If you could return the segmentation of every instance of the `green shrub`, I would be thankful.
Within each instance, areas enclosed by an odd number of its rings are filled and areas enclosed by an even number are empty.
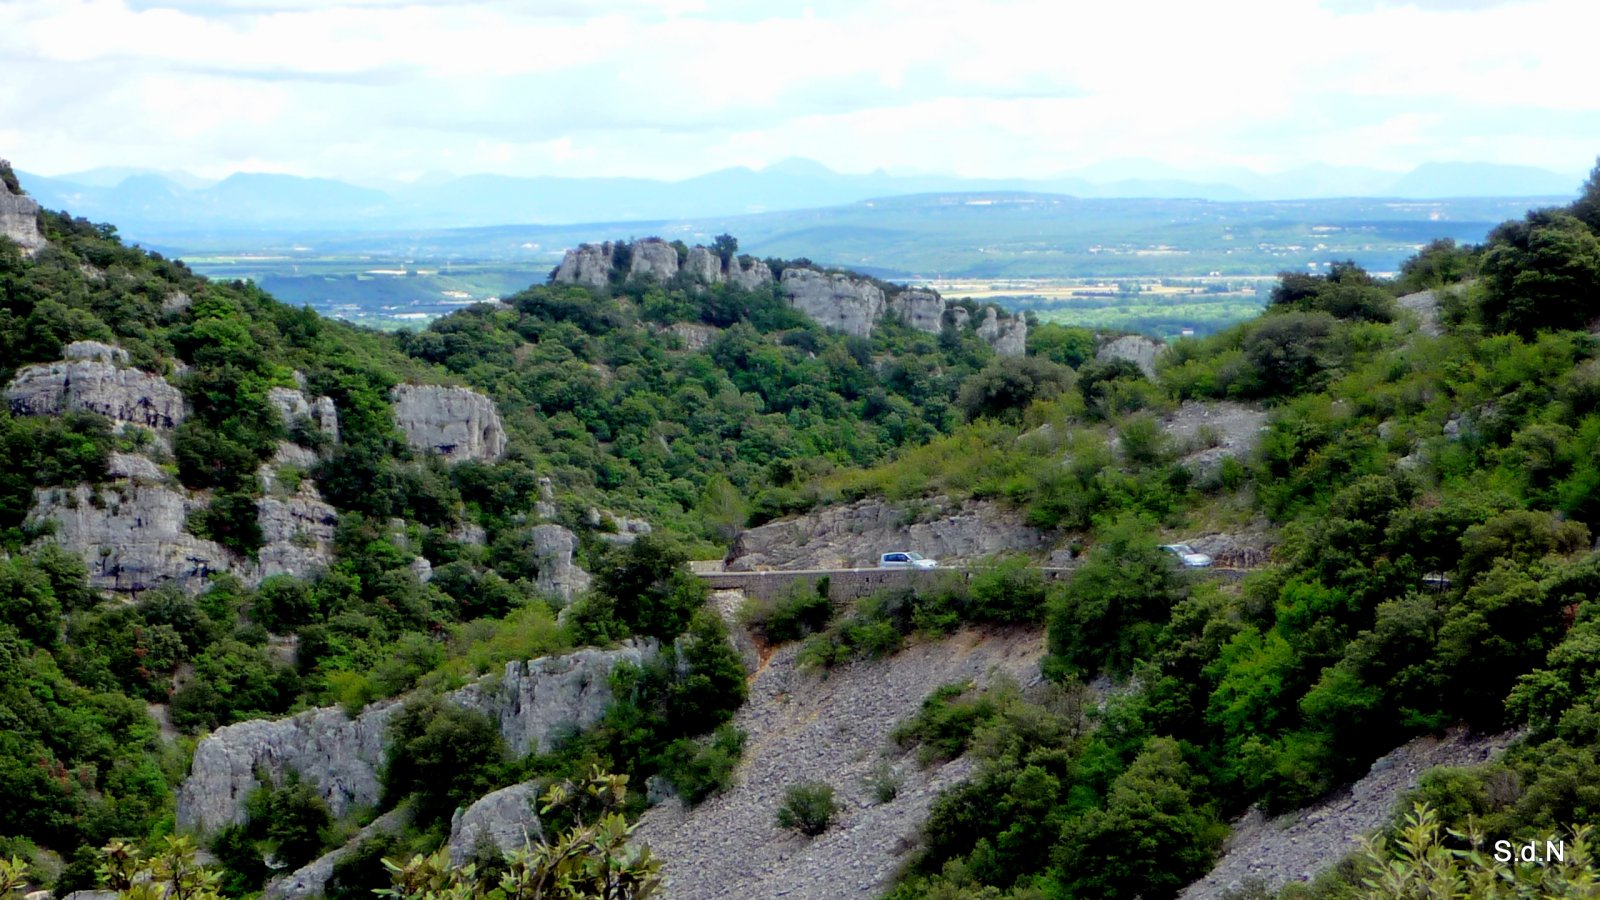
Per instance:
[[[752,597],[746,603],[742,613],[743,620],[764,642],[774,645],[796,640],[824,629],[833,613],[833,607],[825,592],[807,582],[796,582],[790,589],[775,597],[769,598]]]
[[[783,802],[776,813],[776,822],[779,827],[797,831],[808,836],[816,836],[825,832],[830,826],[837,811],[833,788],[824,782],[810,782],[786,788]]]
[[[697,804],[713,794],[730,788],[746,739],[746,733],[730,725],[723,725],[708,739],[679,739],[669,745],[663,755],[661,774],[671,783],[681,797],[691,805]]]

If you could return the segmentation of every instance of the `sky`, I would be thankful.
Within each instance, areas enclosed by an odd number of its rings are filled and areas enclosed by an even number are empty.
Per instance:
[[[1045,177],[1091,168],[1151,175],[1245,169],[1271,173],[1314,164],[1405,170],[1426,161],[1486,161],[1586,174],[1600,152],[1600,91],[1593,90],[1592,45],[1600,17],[1595,0],[1030,0],[819,0],[808,4],[729,0],[4,0],[0,8],[0,154],[24,170],[53,176],[107,165],[182,170],[209,178],[249,170],[372,181],[448,173],[682,178],[730,166],[761,167],[791,157],[811,158],[839,171],[936,172],[969,176]]]

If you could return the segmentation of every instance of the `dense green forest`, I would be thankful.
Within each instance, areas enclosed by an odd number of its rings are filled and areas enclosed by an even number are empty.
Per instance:
[[[872,598],[838,613],[804,593],[752,612],[766,641],[806,640],[805,661],[825,670],[968,624],[1046,628],[1046,690],[955,685],[934,694],[897,737],[929,761],[971,754],[974,776],[937,799],[894,897],[1168,897],[1208,869],[1233,817],[1255,803],[1274,813],[1315,800],[1406,739],[1462,722],[1485,732],[1524,728],[1528,737],[1488,768],[1431,775],[1420,793],[1445,826],[1507,833],[1582,825],[1598,814],[1600,558],[1600,338],[1600,168],[1576,203],[1503,224],[1480,246],[1432,243],[1385,282],[1346,262],[1316,276],[1285,274],[1261,317],[1216,335],[1174,343],[1151,380],[1129,361],[1096,361],[1094,334],[1047,324],[1030,329],[1027,357],[1000,359],[969,331],[926,335],[887,320],[867,339],[828,333],[787,306],[777,290],[620,280],[605,289],[544,285],[451,315],[419,333],[375,334],[289,308],[245,283],[206,282],[178,263],[120,244],[113,228],[44,213],[48,247],[31,258],[0,241],[0,379],[81,339],[115,342],[143,369],[168,374],[194,406],[165,456],[136,431],[114,434],[95,416],[29,417],[0,412],[0,440],[11,459],[0,488],[0,855],[26,855],[63,890],[94,884],[99,848],[114,837],[149,843],[172,832],[172,795],[196,733],[242,719],[415,692],[397,721],[384,805],[408,802],[419,814],[409,833],[359,850],[335,877],[334,892],[353,897],[386,883],[378,857],[434,849],[462,801],[532,775],[575,779],[592,770],[663,776],[691,801],[728,785],[744,736],[725,725],[745,695],[744,675],[685,560],[722,551],[739,530],[820,504],[871,496],[907,501],[935,494],[993,499],[1085,556],[1073,580],[1051,586],[1023,559],[999,562],[965,583]],[[340,513],[333,566],[311,581],[278,576],[253,588],[224,575],[196,597],[163,588],[123,603],[87,590],[83,562],[40,543],[25,519],[35,487],[104,481],[112,450],[144,449],[213,502],[189,526],[245,556],[254,551],[255,470],[281,439],[317,445],[276,418],[265,394],[297,373],[341,410],[341,440],[310,473]],[[627,671],[603,724],[548,755],[510,760],[488,721],[431,699],[504,661],[631,637],[685,638],[689,662]],[[498,401],[511,441],[500,462],[446,465],[410,452],[394,428],[387,390],[406,380],[470,385]],[[213,847],[235,896],[260,889],[264,852],[285,863],[307,860],[351,834],[304,786],[291,782],[251,797],[249,822],[225,831]],[[1235,585],[1184,578],[1154,546],[1160,532],[1261,523],[1282,536],[1271,564]],[[1196,473],[1159,421],[1186,400],[1258,404],[1271,412],[1256,454]],[[543,476],[596,584],[567,614],[534,587],[525,547]],[[589,508],[650,519],[658,533],[615,548]],[[1394,300],[1433,289],[1441,328],[1431,334]],[[1357,868],[1345,867],[1302,894],[1359,895]],[[167,702],[184,739],[163,741],[144,703]],[[293,666],[270,652],[273,635],[299,636]],[[413,546],[437,566],[430,582],[410,571]],[[1120,688],[1091,703],[1086,684],[1103,675]],[[463,522],[485,529],[483,545],[454,539]]]

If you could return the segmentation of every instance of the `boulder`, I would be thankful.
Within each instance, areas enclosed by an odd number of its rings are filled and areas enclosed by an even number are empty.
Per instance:
[[[540,791],[538,782],[522,782],[485,795],[464,809],[458,809],[453,817],[447,846],[452,866],[462,866],[471,860],[480,846],[487,844],[502,853],[513,851],[541,838],[542,830],[536,807]]]
[[[38,220],[40,208],[37,202],[24,194],[12,192],[8,185],[0,183],[0,237],[8,238],[19,245],[26,254],[31,255],[44,247],[46,242],[40,229]],[[9,161],[0,160],[0,169],[10,170]]]
[[[1103,362],[1120,359],[1135,363],[1147,378],[1154,378],[1156,374],[1155,360],[1165,352],[1167,346],[1164,342],[1141,335],[1126,335],[1108,342],[1097,351],[1095,360]]]
[[[614,264],[615,247],[609,242],[598,244],[583,244],[576,248],[567,250],[562,261],[552,276],[554,282],[562,284],[579,284],[594,288],[603,288],[608,285]]]
[[[126,361],[126,352],[94,341],[70,344],[65,352],[76,355],[59,362],[26,367],[18,372],[7,387],[6,397],[12,412],[21,415],[54,415],[74,411],[91,412],[106,416],[118,424],[158,429],[173,429],[185,418],[182,393],[159,376],[123,366]]]
[[[591,576],[573,562],[573,554],[577,547],[577,539],[573,532],[559,525],[543,524],[530,529],[530,549],[537,567],[536,587],[541,591],[569,602],[589,586]]]
[[[258,785],[258,772],[277,783],[291,770],[316,789],[336,817],[377,802],[389,723],[402,705],[392,700],[371,704],[353,719],[337,707],[314,709],[286,719],[248,721],[217,729],[197,744],[189,773],[178,790],[176,815],[179,828],[209,834],[244,819],[244,800]],[[551,748],[560,738],[597,723],[611,701],[610,672],[623,661],[639,665],[656,657],[656,643],[627,641],[613,650],[585,649],[570,654],[507,663],[504,672],[490,675],[444,697],[447,703],[485,713],[497,722],[509,747],[518,754]]]
[[[37,490],[29,524],[54,523],[53,532],[44,538],[83,558],[88,567],[90,584],[100,590],[140,591],[173,581],[187,591],[200,591],[210,574],[232,570],[236,565],[228,552],[219,545],[184,531],[187,516],[202,504],[180,490],[138,480],[101,487],[81,486]]]
[[[678,251],[671,245],[659,239],[647,239],[633,243],[630,267],[628,275],[629,279],[650,276],[663,283],[673,278],[679,270]]]
[[[431,385],[398,385],[391,393],[396,421],[412,449],[440,456],[451,462],[469,459],[487,461],[498,459],[505,450],[507,438],[495,405],[488,397],[466,388]]]
[[[703,246],[695,246],[690,249],[683,268],[694,280],[708,284],[718,283],[724,280],[722,261],[718,254]]]
[[[763,261],[751,259],[747,265],[741,262],[738,258],[734,258],[729,264],[728,280],[735,285],[746,290],[754,290],[771,284],[774,280],[770,267]]]
[[[923,332],[937,334],[942,330],[946,306],[944,300],[937,292],[923,289],[907,289],[893,296],[888,302],[888,310],[912,328]]]
[[[783,271],[781,284],[790,306],[802,312],[825,327],[851,335],[864,337],[870,335],[874,324],[883,314],[885,307],[884,292],[871,282],[855,279],[843,274],[831,274],[805,268],[788,268]]]
[[[977,327],[976,331],[979,337],[991,346],[999,357],[1020,357],[1026,354],[1027,323],[1023,317],[1019,316],[1003,319],[998,318],[996,307],[990,306],[985,311],[985,318]]]

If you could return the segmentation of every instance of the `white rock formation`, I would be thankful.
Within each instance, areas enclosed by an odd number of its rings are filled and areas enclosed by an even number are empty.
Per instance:
[[[577,547],[577,538],[571,531],[559,525],[543,524],[531,528],[530,549],[537,567],[535,586],[541,591],[569,602],[589,586],[591,576],[573,562],[573,554]]]
[[[0,184],[0,235],[17,243],[29,256],[44,247],[46,242],[38,227],[38,216],[40,208],[37,202],[28,196],[11,192],[8,186]],[[0,167],[10,168],[9,161],[0,160]]]
[[[891,297],[888,303],[888,310],[911,327],[924,332],[938,334],[942,329],[946,304],[938,292],[922,289],[907,289]]]
[[[451,462],[469,459],[487,461],[498,459],[505,450],[507,438],[495,405],[488,397],[466,388],[431,385],[398,385],[391,393],[397,423],[412,449],[440,456]]]
[[[337,443],[339,435],[337,410],[331,398],[322,395],[310,401],[301,390],[278,387],[272,387],[268,393],[268,401],[278,412],[286,426],[293,426],[297,421],[308,420],[332,441]]]
[[[770,267],[763,261],[752,259],[748,265],[743,265],[737,257],[730,261],[728,276],[728,280],[737,286],[746,290],[754,290],[771,284],[774,280]]]
[[[791,307],[799,310],[825,327],[854,336],[869,336],[875,323],[886,309],[884,292],[871,282],[855,279],[843,274],[831,274],[805,268],[788,268],[783,271],[781,285]]]
[[[458,809],[453,817],[447,846],[452,866],[462,866],[473,857],[480,844],[488,844],[503,853],[518,849],[541,837],[541,824],[535,808],[540,791],[537,782],[524,782],[487,794],[464,809]]]
[[[138,481],[99,487],[81,486],[38,490],[29,523],[54,522],[54,532],[45,538],[82,557],[88,567],[90,585],[101,590],[138,591],[175,581],[186,590],[199,591],[209,574],[231,570],[235,565],[228,552],[216,543],[196,537],[183,529],[188,514],[200,505],[180,490]]]
[[[694,279],[707,284],[717,283],[724,280],[722,261],[718,254],[703,246],[690,247],[683,269]]]
[[[309,900],[322,897],[338,861],[368,840],[381,835],[399,835],[410,820],[409,808],[402,806],[375,819],[342,846],[292,872],[275,878],[269,882],[264,891],[265,900]]]
[[[54,415],[74,411],[92,412],[107,416],[120,425],[128,424],[157,429],[172,429],[185,418],[182,393],[159,376],[122,366],[126,361],[126,351],[96,342],[77,342],[66,347],[67,358],[60,362],[26,367],[17,373],[6,389],[6,398],[13,413],[24,415]]]
[[[576,248],[567,250],[562,261],[553,275],[553,282],[564,284],[579,284],[595,288],[607,287],[614,263],[615,247],[609,242],[599,244],[583,244]]]
[[[1096,360],[1102,362],[1120,359],[1134,362],[1147,378],[1154,378],[1156,373],[1155,361],[1167,350],[1166,343],[1141,335],[1127,335],[1108,342],[1096,352]]]
[[[323,500],[308,478],[296,494],[285,498],[265,496],[257,500],[258,520],[265,543],[258,553],[258,579],[283,574],[306,578],[327,567],[332,561],[337,511]]]
[[[177,826],[207,834],[244,819],[244,799],[259,785],[258,770],[276,781],[292,770],[317,789],[336,817],[378,801],[388,724],[401,707],[398,701],[384,701],[365,708],[354,720],[337,708],[320,708],[286,719],[249,721],[217,729],[197,744],[189,774],[177,792]],[[487,676],[444,697],[447,703],[482,712],[496,720],[509,747],[516,753],[550,749],[558,738],[599,722],[611,700],[610,673],[621,661],[639,665],[651,660],[659,650],[654,642],[627,642],[613,650],[587,649],[564,655],[508,663],[503,673]]]
[[[632,244],[632,256],[628,275],[630,279],[639,277],[650,276],[661,282],[666,282],[677,274],[679,267],[677,251],[673,246],[659,239],[645,239]]]
[[[984,320],[976,328],[977,335],[991,346],[1000,357],[1017,357],[1025,355],[1027,327],[1026,320],[1020,316],[999,320],[995,306],[986,307]]]

